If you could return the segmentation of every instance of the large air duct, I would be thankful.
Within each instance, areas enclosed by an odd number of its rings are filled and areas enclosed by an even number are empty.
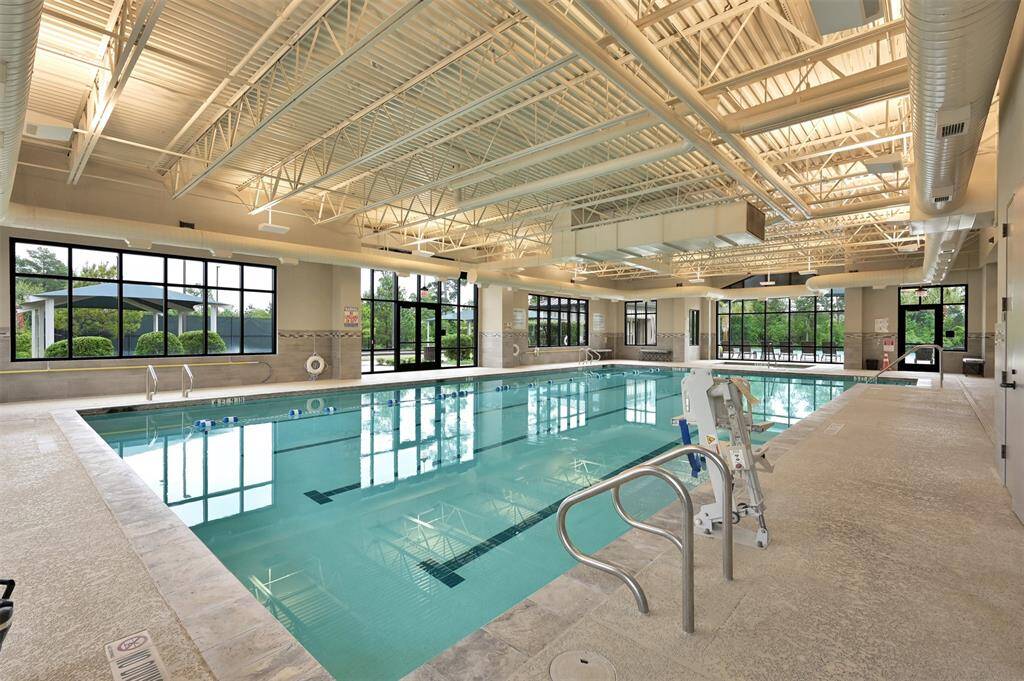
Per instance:
[[[831,289],[839,289],[863,287],[882,288],[893,286],[920,284],[923,280],[922,268],[913,268],[875,271],[851,272],[812,276],[806,282],[806,287],[812,292],[819,292]]]
[[[373,250],[344,250],[283,241],[242,236],[201,229],[182,229],[173,226],[17,204],[12,204],[7,215],[0,223],[13,228],[40,231],[65,235],[70,234],[121,241],[137,247],[157,245],[196,250],[226,258],[236,255],[272,259],[285,263],[307,262],[339,266],[361,267],[422,274],[442,278],[458,278],[463,271],[467,272],[470,280],[485,285],[516,286],[561,294],[618,300],[624,299],[626,292],[615,289],[577,284],[565,281],[508,274],[500,271],[467,268],[462,264]]]
[[[28,99],[40,22],[43,0],[0,0],[0,218],[5,215],[10,204],[28,103]]]
[[[805,285],[764,287],[756,289],[726,289],[693,285],[639,289],[620,289],[574,283],[567,281],[508,273],[486,267],[468,268],[463,263],[451,263],[372,250],[341,250],[198,229],[183,229],[172,226],[16,204],[12,204],[7,215],[0,224],[14,228],[66,235],[70,234],[126,242],[130,245],[157,245],[201,251],[226,258],[236,255],[275,259],[283,263],[307,262],[339,266],[360,267],[421,274],[443,278],[457,278],[465,271],[470,281],[483,285],[506,286],[543,293],[611,300],[692,298],[699,297],[716,299],[745,298],[761,299],[807,295],[818,290],[866,286],[884,286],[921,283],[921,269],[846,273],[812,277]]]
[[[962,202],[969,180],[1018,7],[1018,0],[907,0],[904,5],[910,73],[910,94],[914,148],[914,205],[931,214],[952,212]]]

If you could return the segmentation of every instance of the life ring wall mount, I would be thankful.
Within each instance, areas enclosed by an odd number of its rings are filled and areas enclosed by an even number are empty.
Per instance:
[[[305,368],[311,379],[314,380],[322,374],[327,369],[327,364],[324,358],[320,355],[316,353],[312,353],[307,359],[305,363]]]

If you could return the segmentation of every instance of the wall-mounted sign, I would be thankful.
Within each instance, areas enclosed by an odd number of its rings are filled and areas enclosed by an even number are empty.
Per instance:
[[[874,329],[875,333],[889,333],[889,318],[876,318],[874,321]]]
[[[360,313],[358,308],[353,306],[344,306],[343,322],[343,326],[349,328],[360,327]]]
[[[513,314],[513,328],[517,330],[524,330],[527,328],[526,317],[526,310],[522,308],[513,308],[512,312]]]
[[[604,332],[605,328],[605,317],[603,313],[594,313],[592,323],[593,327],[593,331],[598,332]]]

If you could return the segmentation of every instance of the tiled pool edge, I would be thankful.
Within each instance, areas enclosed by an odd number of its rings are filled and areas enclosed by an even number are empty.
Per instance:
[[[583,368],[576,363],[559,363],[550,365],[495,368],[474,367],[472,373],[454,373],[450,376],[405,377],[398,373],[386,375],[387,380],[368,382],[362,380],[321,382],[270,384],[256,384],[244,387],[266,386],[268,390],[236,396],[246,400],[254,400],[321,395],[325,393],[381,390],[411,388],[424,385],[495,379],[512,376],[530,376]],[[622,359],[602,361],[584,368],[589,369],[621,366],[671,370],[690,370],[698,368],[709,368],[722,374],[853,379],[859,384],[874,376],[874,371],[837,369],[834,372],[823,373],[805,369],[796,370],[783,367],[760,368],[756,371],[748,371],[735,367],[723,367],[714,363],[700,362],[646,362]],[[87,416],[122,411],[134,412],[194,406],[209,401],[237,397],[224,393],[232,388],[213,388],[214,394],[178,399],[137,402],[139,397],[133,397],[134,404],[115,404],[77,408],[77,413]],[[898,381],[916,381],[916,387],[933,387],[929,373],[925,376],[891,376],[886,378]],[[126,396],[111,396],[117,403]],[[98,400],[103,398],[95,397],[82,400]],[[880,384],[888,384],[882,378]]]
[[[98,492],[163,598],[189,636],[215,678],[225,681],[244,679],[256,681],[325,681],[333,678],[208,549],[202,542],[144,483],[85,421],[76,410],[66,409],[51,412],[53,418],[93,482]]]
[[[568,617],[565,612],[551,613],[558,616],[562,626],[569,627],[583,619],[585,615],[613,596],[614,592],[627,587],[614,578],[600,573],[583,565],[576,565],[512,607],[404,677],[401,681],[459,681],[459,679],[445,674],[443,670],[450,665],[451,659],[470,649],[491,663],[511,653],[520,653],[513,642],[492,631],[499,628],[501,622],[516,618],[522,610],[537,607],[537,601],[560,600],[549,595],[554,592],[562,592],[568,599],[579,600],[581,592],[593,601],[583,608],[576,607]],[[773,465],[824,424],[827,416],[835,413],[857,393],[867,389],[868,383],[858,383],[784,431],[769,441],[769,459]],[[632,528],[594,555],[616,562],[623,560],[619,544],[637,546],[651,541],[644,532]],[[696,508],[702,494],[710,502],[709,480],[690,491]],[[663,520],[672,513],[673,502],[653,516]],[[662,550],[649,558],[648,563],[665,551],[674,550],[667,543]],[[592,587],[594,579],[605,588]],[[492,681],[500,681],[504,676],[495,676]],[[611,582],[617,586],[608,587]]]
[[[175,613],[214,675],[221,679],[293,679],[297,681],[332,678],[312,657],[184,525],[89,426],[78,411],[67,407],[49,412],[85,468],[101,496],[171,610]],[[785,454],[808,428],[816,428],[825,415],[836,409],[853,391],[863,389],[857,384],[772,440],[773,460]],[[608,362],[612,364],[653,366],[649,363]],[[379,386],[353,385],[351,389],[372,389]],[[153,407],[170,407],[169,403],[155,403]],[[280,677],[282,669],[295,671]],[[475,376],[451,380],[472,380]],[[268,651],[260,658],[255,653]]]

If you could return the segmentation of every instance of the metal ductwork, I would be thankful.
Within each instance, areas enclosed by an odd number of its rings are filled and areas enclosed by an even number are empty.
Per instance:
[[[299,261],[339,266],[360,267],[422,274],[444,278],[458,278],[464,270],[469,281],[483,285],[516,287],[538,292],[619,301],[629,299],[665,299],[699,297],[717,299],[794,297],[819,290],[867,286],[879,287],[919,283],[924,280],[921,268],[834,274],[811,277],[805,285],[765,287],[756,289],[723,289],[700,285],[691,285],[642,289],[620,289],[574,283],[568,281],[508,273],[486,267],[464,269],[467,265],[371,250],[344,250],[196,229],[182,229],[172,226],[16,204],[12,204],[7,215],[0,223],[12,228],[124,241],[139,247],[156,245],[199,250],[225,258],[236,255],[275,259],[284,264],[295,264]]]
[[[551,250],[552,257],[563,261],[581,258],[592,261],[614,260],[619,261],[656,256],[669,256],[678,252],[759,244],[765,239],[765,215],[747,201],[737,201],[726,204],[704,207],[589,227],[585,224],[575,228],[570,224],[553,227]]]
[[[956,209],[963,199],[969,180],[1018,7],[1018,0],[907,0],[904,5],[910,73],[910,94],[914,148],[914,205],[931,214],[947,213]]]
[[[0,217],[5,215],[10,204],[28,103],[29,92],[43,4],[43,0],[0,0]]]
[[[875,271],[853,272],[811,276],[805,283],[806,287],[812,292],[819,292],[837,288],[852,288],[861,287],[884,288],[892,286],[919,284],[924,280],[922,268],[912,268]]]

